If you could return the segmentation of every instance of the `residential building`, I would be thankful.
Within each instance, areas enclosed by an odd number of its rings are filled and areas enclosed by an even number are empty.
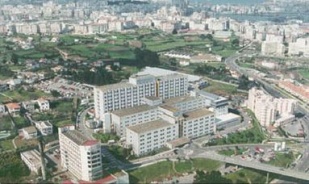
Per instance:
[[[40,132],[43,136],[49,135],[53,134],[53,125],[48,121],[37,121],[39,122],[34,122],[34,123],[36,127]]]
[[[249,92],[248,99],[246,104],[249,109],[254,113],[256,117],[259,121],[262,126],[269,126],[275,123],[276,119],[281,118],[287,116],[289,116],[294,113],[297,102],[296,100],[291,99],[275,98],[267,94],[263,91],[256,88],[253,88],[249,90]]]
[[[16,103],[9,103],[4,105],[6,106],[6,107],[9,113],[14,116],[18,114],[19,114],[21,108],[20,104]]]
[[[50,109],[49,101],[45,99],[41,98],[37,100],[37,101],[40,111],[46,111]]]
[[[289,45],[288,54],[293,56],[297,55],[295,56],[302,56],[309,57],[309,38],[299,38],[295,41],[297,42],[290,42]]]
[[[280,87],[293,94],[297,96],[302,99],[308,103],[309,103],[309,87],[298,83],[294,81],[284,80],[279,82],[279,87]]]
[[[30,127],[26,127],[22,129],[24,139],[30,139],[35,138],[39,135],[38,134],[37,130],[35,126],[28,126]]]
[[[138,155],[143,155],[157,149],[159,149],[165,145],[167,141],[168,142],[174,139],[178,138],[178,127],[176,124],[172,124],[168,122],[161,119],[157,120],[132,126],[126,128],[126,138],[127,144],[131,145],[133,151],[135,155],[140,156]]]
[[[61,163],[62,167],[66,169],[78,179],[80,180],[89,181],[97,180],[101,178],[103,173],[102,167],[101,152],[101,146],[99,142],[95,140],[91,140],[86,137],[80,132],[76,130],[71,126],[67,127],[62,127],[58,129],[59,135],[59,139],[61,158]]]
[[[282,43],[278,42],[274,42],[264,41],[262,42],[261,51],[262,55],[270,55],[279,56],[283,56],[285,52],[285,47]]]
[[[35,103],[32,101],[28,101],[26,102],[22,102],[22,107],[29,112],[34,112],[35,110]]]
[[[5,106],[6,105],[0,104],[0,115],[2,115],[6,113]]]
[[[21,158],[23,161],[27,166],[30,170],[32,172],[39,174],[39,170],[41,169],[42,163],[41,156],[38,150],[34,149],[34,150],[25,151],[20,153]],[[47,159],[44,160],[46,160],[45,163],[47,163]]]

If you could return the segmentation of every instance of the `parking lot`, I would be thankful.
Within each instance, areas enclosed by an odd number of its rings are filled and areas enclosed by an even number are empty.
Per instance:
[[[62,96],[67,97],[72,97],[76,96],[81,97],[89,97],[93,96],[93,87],[90,85],[82,84],[64,79],[55,77],[57,78],[47,81],[43,81],[40,83],[33,86],[48,93],[52,92],[50,91],[55,91],[59,92]]]

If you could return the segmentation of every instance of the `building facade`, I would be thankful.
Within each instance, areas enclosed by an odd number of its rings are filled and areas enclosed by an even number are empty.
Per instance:
[[[71,128],[63,127],[65,128],[59,128],[59,139],[61,158],[61,164],[63,168],[65,168],[77,178],[80,180],[89,181],[100,179],[102,176],[103,172],[102,168],[101,149],[100,143],[94,140],[90,140],[78,131]]]
[[[167,142],[172,140],[178,138],[178,127],[176,124],[172,124],[168,122],[161,119],[160,120],[152,121],[150,122],[137,125],[128,127],[126,129],[126,140],[128,144],[130,144],[135,155],[142,155],[151,152],[151,151],[159,149],[164,146]]]

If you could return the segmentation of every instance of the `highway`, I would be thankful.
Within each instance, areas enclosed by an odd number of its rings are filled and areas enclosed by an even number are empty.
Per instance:
[[[302,172],[296,171],[294,170],[277,167],[270,165],[257,162],[246,161],[233,158],[225,156],[220,155],[213,151],[214,152],[205,152],[191,157],[196,158],[207,158],[231,164],[253,169],[260,170],[268,172],[285,176],[302,180],[309,181],[309,174]]]
[[[238,66],[235,61],[239,58],[245,54],[237,54],[230,57],[225,60],[225,64],[232,70],[236,71],[241,74],[243,74],[254,79],[256,81],[263,85],[263,88],[270,94],[275,97],[280,98],[280,97],[285,98],[291,98],[295,99],[299,102],[297,107],[297,111],[305,115],[304,120],[302,124],[304,128],[305,134],[306,132],[305,142],[309,141],[309,111],[306,107],[306,104],[299,99],[295,97],[291,94],[285,91],[274,84],[270,84],[253,73],[254,72],[251,73],[244,69]],[[304,155],[295,167],[295,170],[302,171],[307,171],[309,168],[309,145],[307,145],[303,151],[302,153]]]

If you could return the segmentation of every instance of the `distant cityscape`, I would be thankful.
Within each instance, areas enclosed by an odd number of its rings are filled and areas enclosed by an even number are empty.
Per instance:
[[[146,0],[0,0],[0,183],[100,183],[113,184],[136,183],[305,183],[309,181],[308,141],[309,129],[309,19],[309,8],[307,0]]]

